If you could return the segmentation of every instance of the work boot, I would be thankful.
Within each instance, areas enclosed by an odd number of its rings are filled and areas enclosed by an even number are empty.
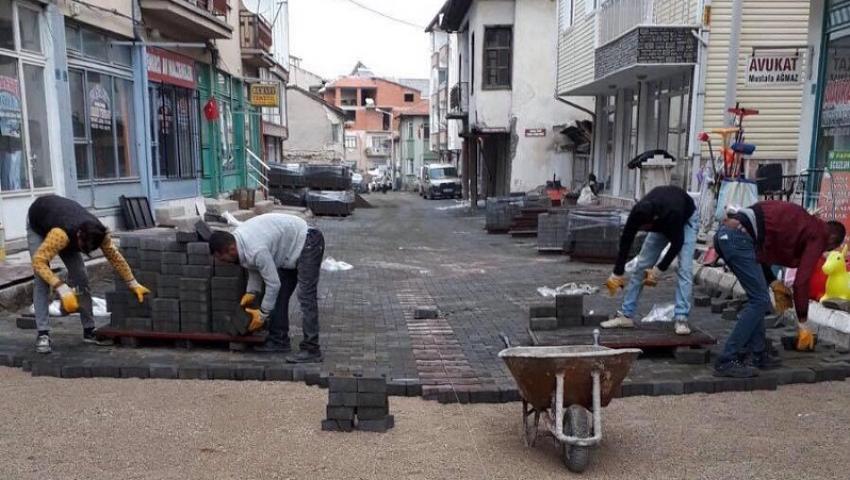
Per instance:
[[[600,327],[607,329],[614,328],[634,328],[634,321],[629,317],[618,311],[616,315],[612,318],[606,321],[600,322]]]
[[[323,361],[323,356],[320,350],[310,351],[305,350],[301,350],[293,355],[289,355],[286,359],[287,363],[293,363],[297,364],[304,363],[318,363]]]
[[[717,377],[746,378],[756,377],[759,375],[757,370],[744,364],[738,360],[734,360],[724,363],[715,365],[713,375]]]
[[[91,344],[99,346],[111,346],[115,343],[110,339],[101,339],[96,336],[93,330],[84,330],[83,337],[83,342],[87,344]]]
[[[37,336],[36,347],[36,352],[42,354],[48,354],[52,352],[52,343],[48,334],[44,334]]]
[[[691,334],[691,330],[688,323],[688,319],[685,317],[677,317],[675,320],[674,329],[676,334],[683,336]]]
[[[253,350],[259,353],[265,353],[286,354],[291,353],[292,349],[290,344],[286,341],[285,343],[271,340],[267,340],[263,345],[255,346]]]

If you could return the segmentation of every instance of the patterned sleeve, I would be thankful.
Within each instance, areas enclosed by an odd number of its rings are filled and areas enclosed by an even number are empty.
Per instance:
[[[66,233],[61,228],[53,228],[49,232],[33,256],[32,261],[33,270],[35,274],[49,285],[54,288],[58,286],[62,283],[61,279],[54,273],[50,267],[50,263],[52,259],[68,246],[70,241]]]
[[[129,284],[135,280],[135,279],[130,267],[124,258],[115,246],[109,234],[107,234],[104,239],[101,245],[101,249],[104,255],[122,279]]]

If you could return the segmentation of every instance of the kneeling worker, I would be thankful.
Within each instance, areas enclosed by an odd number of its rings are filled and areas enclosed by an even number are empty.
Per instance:
[[[674,316],[676,334],[687,335],[691,333],[688,322],[691,305],[693,259],[699,224],[699,213],[693,200],[684,189],[674,186],[661,186],[652,190],[633,207],[628,217],[620,242],[618,256],[613,272],[607,281],[606,286],[613,297],[626,283],[624,275],[627,257],[638,230],[649,231],[638,256],[637,266],[626,287],[623,304],[615,317],[600,324],[603,328],[634,328],[634,318],[643,286],[655,287],[662,272],[666,271],[674,259],[678,256],[677,283]],[[669,242],[670,247],[659,263],[659,257]]]
[[[287,357],[289,363],[307,363],[323,361],[319,343],[319,329],[317,288],[324,251],[324,237],[319,230],[312,228],[300,217],[283,214],[264,214],[246,221],[231,233],[222,231],[215,231],[210,238],[211,253],[220,261],[241,264],[249,273],[247,289],[240,303],[253,318],[248,330],[257,331],[269,322],[269,333],[265,344],[254,350],[272,353],[287,353],[291,351],[289,335],[289,301],[297,285],[302,314],[303,339],[298,353]],[[259,310],[250,307],[264,285],[265,290]]]
[[[80,253],[89,254],[99,247],[110,263],[141,303],[150,291],[136,281],[128,264],[113,244],[107,229],[94,215],[75,201],[55,195],[49,195],[35,199],[28,212],[27,238],[34,274],[33,302],[38,333],[36,347],[37,353],[50,353],[52,349],[48,313],[50,298],[50,288],[56,289],[60,297],[63,309],[69,313],[79,312],[83,328],[83,342],[99,344],[94,333],[95,328],[91,295],[84,261]],[[56,255],[60,256],[68,272],[68,284],[62,282],[50,269],[50,262]]]
[[[846,234],[845,227],[839,222],[826,222],[810,214],[799,205],[781,201],[763,201],[736,212],[723,221],[714,238],[714,247],[732,271],[747,294],[747,301],[715,364],[715,376],[747,378],[759,375],[757,369],[768,369],[778,365],[769,355],[766,343],[764,317],[771,305],[767,283],[774,292],[778,313],[790,306],[789,293],[783,284],[775,279],[766,264],[797,268],[793,291],[793,302],[798,320],[797,350],[812,350],[814,341],[807,320],[811,276],[818,261],[824,252],[835,249],[841,245]],[[750,366],[741,360],[749,353],[753,359]]]

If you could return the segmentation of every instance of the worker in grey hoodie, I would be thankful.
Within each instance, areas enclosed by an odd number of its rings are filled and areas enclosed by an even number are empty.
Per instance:
[[[253,318],[249,330],[256,331],[268,324],[269,333],[265,344],[254,349],[261,352],[278,353],[291,353],[289,334],[289,301],[297,285],[302,315],[303,339],[298,353],[287,357],[288,363],[307,363],[323,361],[319,343],[319,330],[317,288],[324,251],[324,237],[320,231],[311,227],[300,217],[283,214],[264,214],[244,222],[231,233],[223,231],[215,231],[209,240],[211,253],[220,261],[241,264],[249,273],[247,288],[240,303]],[[265,284],[265,291],[259,309],[251,307]]]

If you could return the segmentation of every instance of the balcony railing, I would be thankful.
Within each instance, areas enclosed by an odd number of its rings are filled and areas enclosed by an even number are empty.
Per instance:
[[[612,41],[637,26],[642,25],[649,25],[654,23],[654,0],[608,0],[600,6],[596,17],[598,23],[597,27],[596,48],[602,46]]]
[[[462,117],[468,114],[469,108],[469,82],[460,82],[451,88],[449,96],[449,107],[447,116],[450,118]]]
[[[217,16],[226,16],[230,9],[230,6],[228,0],[182,0],[188,3],[192,4]]]
[[[269,52],[272,46],[273,40],[271,27],[265,19],[259,15],[243,9],[240,13],[241,45],[242,49],[255,49]]]

